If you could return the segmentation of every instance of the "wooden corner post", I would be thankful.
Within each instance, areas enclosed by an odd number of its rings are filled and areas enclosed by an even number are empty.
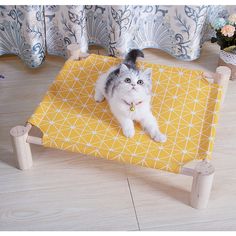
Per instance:
[[[203,209],[207,207],[208,201],[210,196],[214,175],[215,169],[211,163],[204,160],[199,163],[196,166],[193,172],[193,179],[191,192],[190,197],[190,205],[194,208],[199,209]]]
[[[26,125],[28,126],[17,126],[13,127],[10,131],[11,138],[14,151],[18,166],[19,169],[23,170],[30,169],[32,166],[32,157],[30,145],[27,141],[28,134],[31,127],[31,125]]]
[[[225,96],[227,91],[229,80],[230,80],[231,72],[230,68],[229,68],[225,66],[220,66],[216,68],[216,76],[214,78],[214,83],[215,83],[223,87],[222,103],[224,103]]]
[[[222,86],[223,90],[222,100],[222,104],[223,104],[225,96],[227,91],[229,81],[231,74],[231,69],[225,66],[220,66],[216,68],[216,72],[214,73],[210,73],[206,72],[205,75],[207,78],[212,79],[213,79],[214,83],[219,85]]]

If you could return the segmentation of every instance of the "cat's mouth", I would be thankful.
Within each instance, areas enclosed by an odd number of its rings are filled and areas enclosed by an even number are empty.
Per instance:
[[[131,91],[133,90],[137,91],[135,87],[133,87],[132,86]]]

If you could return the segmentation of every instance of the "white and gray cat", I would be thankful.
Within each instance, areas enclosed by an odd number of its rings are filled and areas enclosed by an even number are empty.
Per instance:
[[[122,127],[123,133],[125,136],[130,138],[134,136],[135,132],[134,125],[134,121],[139,122],[143,128],[151,137],[155,141],[160,142],[164,142],[167,140],[166,135],[162,134],[160,131],[156,120],[152,113],[150,104],[152,91],[151,68],[149,68],[143,71],[138,69],[136,66],[137,57],[144,57],[143,52],[137,49],[130,51],[126,56],[122,64],[111,68],[105,73],[100,76],[96,83],[95,90],[95,95],[94,97],[97,102],[102,102],[106,98],[113,114]]]

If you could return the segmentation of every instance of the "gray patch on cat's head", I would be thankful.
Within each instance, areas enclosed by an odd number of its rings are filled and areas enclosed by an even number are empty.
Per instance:
[[[131,68],[130,68],[125,64],[121,64],[119,68],[114,71],[108,76],[105,88],[105,92],[111,96],[113,96],[114,92],[122,90],[123,93],[142,93],[151,94],[152,85],[151,74],[152,70],[149,68],[143,71],[137,69]]]
[[[108,75],[108,77],[106,81],[105,88],[105,92],[106,94],[110,94],[112,96],[114,91],[114,87],[117,82],[116,80],[117,80],[119,76],[120,68],[118,68],[112,72]]]

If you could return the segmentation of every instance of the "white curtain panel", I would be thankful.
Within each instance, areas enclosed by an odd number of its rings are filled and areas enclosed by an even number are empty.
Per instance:
[[[43,62],[46,52],[53,55],[66,56],[66,46],[72,43],[78,43],[82,51],[87,51],[89,45],[99,45],[105,48],[109,54],[114,56],[123,55],[132,48],[158,48],[181,60],[194,60],[200,56],[200,49],[204,41],[209,40],[214,33],[211,24],[217,17],[226,17],[235,10],[236,6],[224,6],[202,5],[194,6],[190,5],[174,6],[161,6],[157,5],[153,6],[103,6],[94,5],[64,6],[51,5],[49,6],[0,6],[0,55],[7,54],[17,54],[29,67],[37,67]]]

